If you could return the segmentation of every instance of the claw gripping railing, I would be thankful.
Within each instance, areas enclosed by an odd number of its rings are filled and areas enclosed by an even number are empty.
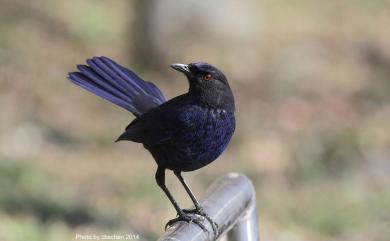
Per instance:
[[[204,231],[197,225],[193,223],[179,222],[170,227],[162,237],[157,241],[209,241],[221,238],[226,235],[228,241],[259,241],[259,235],[256,209],[255,192],[252,182],[244,175],[236,173],[230,173],[215,181],[210,187],[207,192],[206,197],[201,203],[204,210],[218,225],[218,234],[215,238],[211,224],[205,219],[204,223],[208,231]]]

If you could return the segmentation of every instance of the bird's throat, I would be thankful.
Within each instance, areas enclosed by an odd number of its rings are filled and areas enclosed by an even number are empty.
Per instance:
[[[190,88],[190,89],[189,93],[191,97],[196,99],[198,103],[206,107],[216,109],[220,109],[225,110],[230,112],[234,112],[235,110],[234,98],[230,88],[222,88],[224,89],[216,88]]]

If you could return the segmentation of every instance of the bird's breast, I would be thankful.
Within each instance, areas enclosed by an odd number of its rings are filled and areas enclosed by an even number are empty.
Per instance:
[[[175,139],[172,151],[176,153],[174,162],[180,163],[182,171],[191,171],[203,167],[216,159],[226,148],[231,138],[235,128],[235,119],[234,114],[235,113],[220,109],[212,109],[195,106],[189,111],[183,114],[182,118],[185,125],[177,134],[174,139]]]

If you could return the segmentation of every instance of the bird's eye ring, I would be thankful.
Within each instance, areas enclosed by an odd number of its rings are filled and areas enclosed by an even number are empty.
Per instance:
[[[210,74],[206,74],[202,76],[202,78],[204,81],[208,81],[212,79],[212,75]]]

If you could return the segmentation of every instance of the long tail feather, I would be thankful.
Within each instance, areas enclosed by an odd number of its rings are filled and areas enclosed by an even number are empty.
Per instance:
[[[131,112],[135,115],[138,116],[152,109],[166,101],[161,91],[152,83],[142,80],[140,77],[130,70],[118,64],[112,60],[106,57],[94,57],[86,61],[88,65],[77,65],[79,72],[73,72],[69,73],[68,79],[73,83]]]

